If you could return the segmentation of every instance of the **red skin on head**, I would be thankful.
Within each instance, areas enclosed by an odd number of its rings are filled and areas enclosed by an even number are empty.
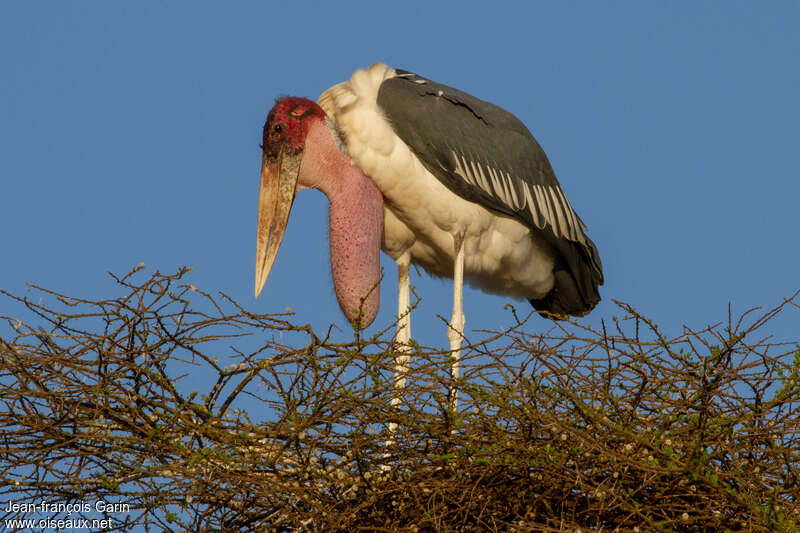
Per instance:
[[[287,147],[295,153],[304,150],[305,140],[311,124],[316,120],[324,120],[326,115],[320,106],[307,98],[293,97],[285,97],[278,99],[268,115],[263,131],[263,141],[262,148],[267,156],[271,158],[277,157],[280,147]]]

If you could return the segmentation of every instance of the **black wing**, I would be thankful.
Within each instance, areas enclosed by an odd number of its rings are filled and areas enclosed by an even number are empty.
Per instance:
[[[549,242],[559,255],[555,270],[556,284],[552,292],[540,300],[530,300],[535,308],[557,313],[579,315],[590,311],[600,299],[597,287],[603,283],[602,266],[595,245],[584,233],[586,227],[571,207],[559,184],[544,152],[525,125],[513,115],[499,107],[458,90],[426,79],[406,71],[396,70],[398,75],[383,82],[378,93],[378,104],[397,135],[407,144],[428,170],[453,192],[464,198],[513,217],[539,233]]]

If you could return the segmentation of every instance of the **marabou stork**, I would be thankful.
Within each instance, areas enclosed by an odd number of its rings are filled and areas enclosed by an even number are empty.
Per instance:
[[[528,299],[535,309],[558,315],[585,315],[600,301],[598,286],[603,284],[602,265],[594,244],[585,233],[586,227],[568,202],[541,147],[521,121],[507,111],[458,90],[408,72],[377,63],[324,92],[316,103],[305,98],[281,97],[268,114],[263,133],[255,291],[258,298],[277,254],[297,190],[319,188],[329,199],[331,273],[339,306],[355,328],[367,327],[375,318],[379,305],[379,248],[397,261],[399,284],[397,340],[402,352],[396,359],[396,387],[404,387],[410,337],[409,306],[409,263],[415,263],[436,277],[454,278],[453,315],[447,331],[453,356],[452,375],[458,377],[458,361],[465,321],[462,309],[463,280],[487,292]]]

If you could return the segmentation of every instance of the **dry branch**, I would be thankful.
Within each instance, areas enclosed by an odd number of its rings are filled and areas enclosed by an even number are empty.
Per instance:
[[[183,282],[187,269],[172,275],[155,274],[142,280],[134,271],[118,279],[123,296],[99,301],[79,299],[36,287],[44,303],[2,292],[32,317],[28,322],[5,316],[13,333],[0,341],[0,491],[6,503],[107,501],[128,503],[130,511],[99,513],[112,520],[113,530],[128,530],[475,531],[797,531],[800,512],[800,351],[796,345],[771,344],[764,332],[773,316],[797,307],[796,295],[771,311],[726,318],[725,323],[670,338],[628,304],[618,303],[625,316],[597,330],[572,322],[527,324],[528,316],[506,331],[486,332],[463,351],[459,414],[449,412],[447,351],[417,347],[401,407],[391,407],[394,348],[390,328],[372,338],[338,344],[283,315],[259,315],[248,312],[225,295],[214,297]],[[48,517],[96,516],[93,512],[49,513]],[[5,519],[24,517],[27,511],[4,509]],[[396,422],[399,431],[388,439],[388,426]],[[541,335],[529,331],[553,327]]]

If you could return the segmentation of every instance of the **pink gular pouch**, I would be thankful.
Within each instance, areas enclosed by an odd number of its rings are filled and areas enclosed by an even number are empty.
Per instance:
[[[265,125],[261,176],[255,294],[259,294],[265,283],[281,242],[295,195],[300,190],[308,188],[318,189],[326,195],[329,201],[330,252],[333,281],[339,305],[348,320],[358,329],[366,328],[375,320],[379,307],[380,252],[383,227],[383,198],[377,186],[338,149],[326,123],[324,111],[315,103],[303,98],[283,98],[278,101],[270,112]]]

